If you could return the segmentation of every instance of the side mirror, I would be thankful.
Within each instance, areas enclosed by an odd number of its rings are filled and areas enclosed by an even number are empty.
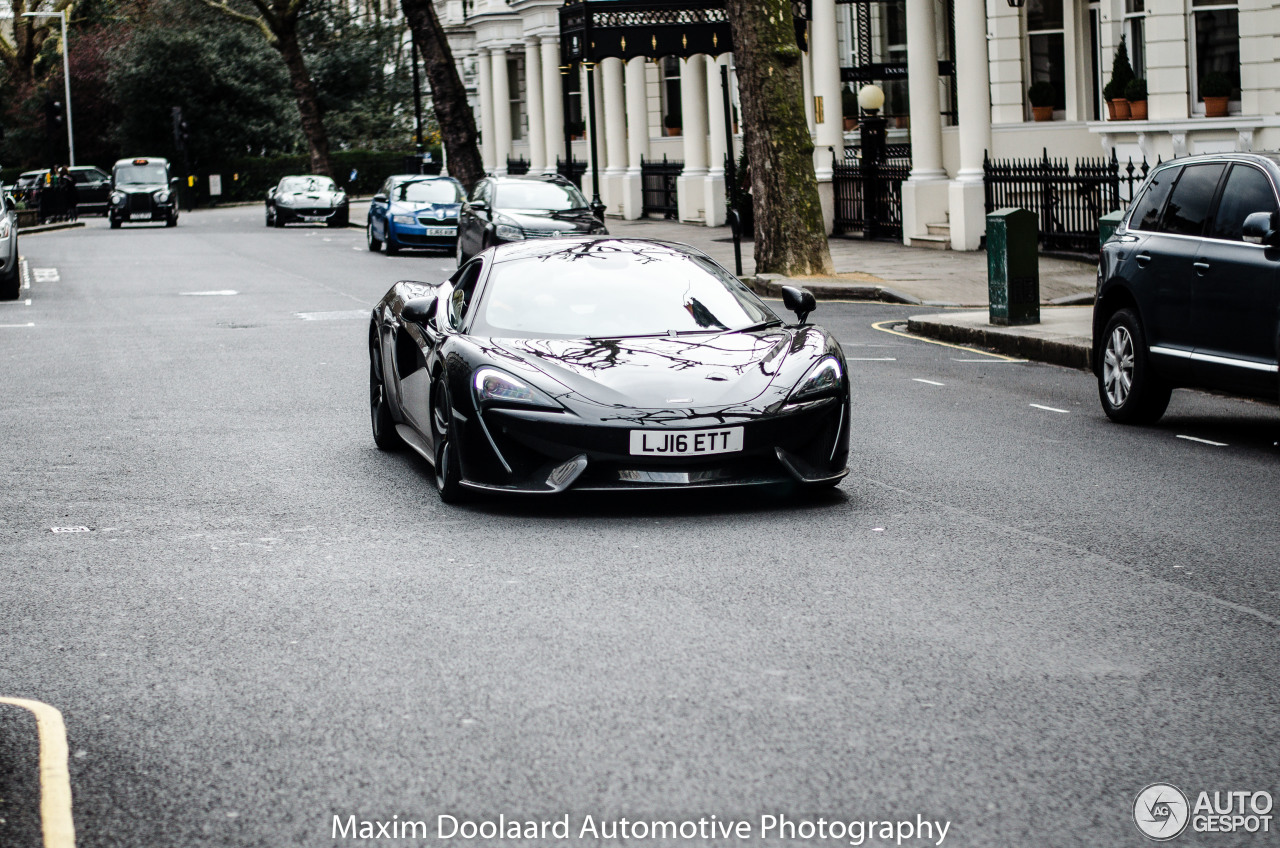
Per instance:
[[[1256,212],[1248,215],[1242,225],[1242,237],[1245,242],[1253,244],[1275,246],[1277,241],[1276,213]]]
[[[386,194],[378,193],[373,196],[372,199],[373,202],[384,203],[388,201],[388,197]]]
[[[781,286],[781,292],[784,305],[787,309],[796,313],[800,324],[804,324],[808,315],[816,308],[816,300],[814,296],[808,289],[790,286]]]
[[[179,187],[180,181],[178,177],[174,177],[169,180],[169,185],[171,189],[175,189]]]
[[[428,296],[410,300],[403,307],[400,314],[401,320],[420,325],[424,325],[433,317],[437,303],[437,296]]]
[[[476,200],[471,202],[467,205],[473,210],[486,211],[488,210],[488,203],[482,200]]]

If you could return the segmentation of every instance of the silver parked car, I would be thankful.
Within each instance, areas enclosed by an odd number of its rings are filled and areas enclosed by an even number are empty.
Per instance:
[[[18,236],[17,229],[16,214],[8,196],[4,193],[0,193],[0,300],[13,300],[19,297],[21,286],[21,279],[19,271]]]

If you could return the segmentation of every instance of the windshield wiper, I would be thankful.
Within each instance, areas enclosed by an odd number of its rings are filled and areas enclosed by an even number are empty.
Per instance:
[[[742,328],[736,331],[738,332],[748,332],[772,326],[780,326],[784,323],[779,319],[775,318],[761,322],[757,324]]]

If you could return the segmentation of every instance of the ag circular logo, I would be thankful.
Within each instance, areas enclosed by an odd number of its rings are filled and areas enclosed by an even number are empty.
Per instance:
[[[1173,839],[1183,832],[1189,821],[1189,804],[1185,795],[1175,786],[1165,783],[1155,783],[1144,788],[1136,797],[1133,808],[1133,815],[1136,826],[1147,837],[1156,841],[1165,841]]]

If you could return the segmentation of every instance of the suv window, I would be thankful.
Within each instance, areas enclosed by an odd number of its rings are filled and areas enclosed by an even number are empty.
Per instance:
[[[1242,227],[1245,217],[1256,212],[1276,213],[1277,201],[1270,181],[1262,171],[1252,166],[1237,164],[1232,169],[1227,179],[1210,232],[1211,237],[1238,241],[1242,241]]]
[[[1222,162],[1186,166],[1166,206],[1159,230],[1163,232],[1179,235],[1200,236],[1204,234],[1205,222],[1216,189],[1225,167]]]
[[[1156,171],[1146,189],[1138,200],[1130,217],[1129,228],[1141,230],[1156,230],[1166,200],[1181,168],[1171,167]]]

